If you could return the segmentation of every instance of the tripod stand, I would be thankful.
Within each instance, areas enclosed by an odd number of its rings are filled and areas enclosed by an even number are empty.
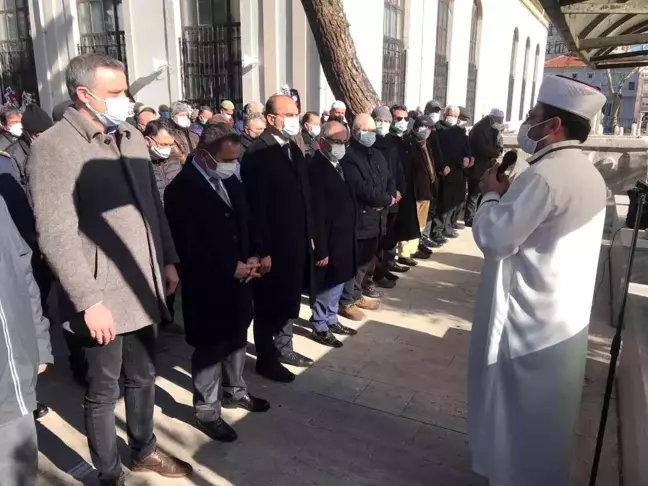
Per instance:
[[[632,268],[636,251],[640,222],[642,217],[643,209],[648,193],[648,184],[642,181],[637,181],[636,186],[638,193],[638,205],[635,217],[630,249],[623,286],[622,299],[617,320],[615,335],[612,342],[610,353],[611,357],[607,379],[606,386],[593,463],[590,478],[590,486],[596,486],[597,477],[601,455],[610,403],[612,393],[614,384],[615,373],[622,340],[622,333]]]

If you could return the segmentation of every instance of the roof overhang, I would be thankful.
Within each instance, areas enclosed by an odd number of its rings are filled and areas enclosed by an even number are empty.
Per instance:
[[[639,48],[635,46],[648,45],[648,1],[644,0],[539,0],[554,26],[560,33],[564,40],[568,49],[576,54],[588,65],[596,69],[648,66],[648,48]]]

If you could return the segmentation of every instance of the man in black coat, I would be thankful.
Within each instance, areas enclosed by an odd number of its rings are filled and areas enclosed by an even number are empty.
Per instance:
[[[386,218],[386,210],[396,202],[397,188],[390,175],[387,162],[381,152],[372,147],[376,138],[376,124],[369,114],[360,114],[354,119],[351,142],[341,163],[347,182],[354,192],[358,206],[358,219],[356,232],[357,244],[357,258],[358,268],[355,278],[351,278],[345,285],[340,303],[340,314],[352,320],[360,321],[366,316],[360,309],[377,309],[379,305],[377,301],[365,299],[362,295],[362,283],[368,268],[374,258],[381,236],[385,234]]]
[[[471,152],[474,158],[474,166],[466,170],[468,186],[468,190],[465,207],[465,222],[467,226],[472,226],[473,217],[476,211],[478,198],[480,193],[479,188],[480,181],[484,173],[496,163],[496,159],[503,153],[503,139],[501,134],[501,130],[504,120],[504,111],[494,108],[489,115],[475,124],[469,134],[469,141]]]
[[[436,238],[454,238],[459,235],[452,226],[452,216],[465,199],[466,185],[464,171],[470,164],[470,151],[465,129],[457,125],[460,111],[458,106],[447,106],[444,118],[439,124],[442,130],[437,130],[439,142],[439,148],[442,155],[441,163],[437,162],[437,167],[440,177],[440,195],[436,215],[437,223],[434,228]]]
[[[333,334],[354,335],[358,332],[339,323],[337,315],[344,285],[356,273],[356,260],[355,235],[357,214],[356,205],[352,189],[345,181],[345,175],[339,161],[345,156],[348,130],[341,122],[332,121],[324,124],[322,129],[320,147],[311,160],[309,166],[314,225],[314,234],[315,278],[317,293],[310,321],[313,327],[313,339],[323,345],[339,348],[343,344]]]
[[[266,127],[266,123],[264,115],[261,113],[251,113],[245,118],[243,128],[241,135],[241,146],[239,160],[242,160],[243,157],[248,148],[250,148],[256,139],[262,134]]]
[[[255,283],[254,308],[255,312],[254,333],[257,356],[256,371],[274,381],[287,382],[294,380],[294,375],[280,363],[306,367],[313,364],[311,360],[293,351],[292,338],[292,320],[299,316],[302,290],[307,287],[314,288],[311,283],[312,245],[310,194],[307,166],[302,152],[291,140],[300,130],[297,105],[291,97],[284,95],[274,95],[266,103],[266,114],[267,128],[248,150],[241,163],[241,173],[254,225],[255,237],[259,244],[259,254],[261,258],[261,273],[267,275]]]
[[[249,226],[249,214],[242,184],[234,174],[240,148],[240,137],[227,124],[212,124],[204,128],[197,150],[164,192],[165,209],[173,237],[181,262],[183,312],[187,342],[195,348],[192,357],[193,402],[198,423],[209,436],[218,441],[231,442],[237,438],[237,434],[221,417],[221,389],[223,393],[223,406],[230,408],[239,407],[252,411],[265,411],[269,409],[268,402],[250,395],[242,375],[246,358],[247,330],[253,318],[253,292],[250,281],[261,276],[258,272],[260,266],[256,245],[251,237]]]
[[[321,121],[318,114],[315,112],[308,112],[303,115],[301,122],[302,128],[300,133],[294,137],[294,141],[302,151],[305,157],[311,157],[316,153],[319,148],[319,137],[321,129]]]

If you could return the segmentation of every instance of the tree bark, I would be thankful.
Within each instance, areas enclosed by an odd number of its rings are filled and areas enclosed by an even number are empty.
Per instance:
[[[367,113],[380,104],[380,99],[358,59],[354,43],[350,33],[349,25],[344,12],[341,0],[301,0],[305,13],[314,36],[324,73],[333,93],[337,99],[344,101],[347,106],[347,115],[351,120],[356,114]]]

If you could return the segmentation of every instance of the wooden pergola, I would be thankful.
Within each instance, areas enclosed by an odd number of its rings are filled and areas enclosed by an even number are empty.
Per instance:
[[[546,13],[563,38],[568,49],[577,55],[588,65],[595,69],[648,66],[648,49],[635,47],[643,44],[648,46],[648,0],[539,0]],[[626,49],[616,49],[623,46]]]

